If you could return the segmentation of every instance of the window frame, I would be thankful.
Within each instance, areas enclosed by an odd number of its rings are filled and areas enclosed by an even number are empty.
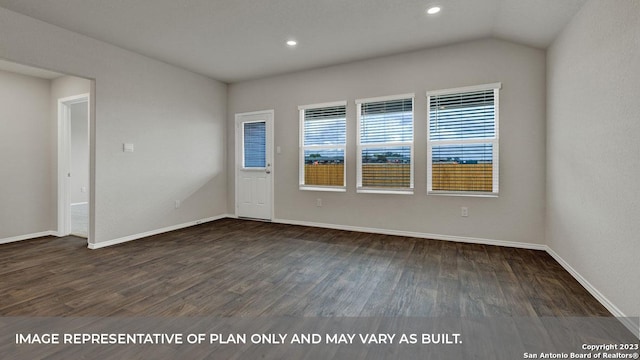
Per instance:
[[[246,154],[247,156],[246,149],[246,129],[245,125],[248,124],[261,123],[265,123],[265,134],[266,130],[267,123],[263,120],[255,120],[253,121],[246,121],[241,124],[242,128],[241,130],[242,134],[242,139],[241,137],[242,142],[241,146],[242,150],[242,170],[247,171],[264,171],[267,167],[267,162],[265,157],[265,166],[260,167],[258,166],[246,166]],[[265,145],[265,155],[266,153],[266,143]],[[266,142],[266,137],[265,140]]]
[[[492,83],[479,85],[438,90],[426,92],[427,105],[427,195],[463,196],[476,197],[499,197],[499,94],[502,86],[502,82]],[[493,90],[494,94],[494,120],[495,136],[492,138],[467,138],[460,140],[431,140],[431,100],[432,96],[446,95],[471,92],[484,91]],[[442,145],[462,145],[465,144],[492,144],[492,192],[465,191],[433,190],[433,161],[432,156],[433,150],[433,146]]]
[[[298,106],[299,114],[299,190],[309,191],[346,192],[347,153],[348,134],[347,125],[347,101],[335,101],[331,102],[305,105]],[[333,144],[329,145],[305,145],[304,140],[305,111],[309,109],[316,109],[332,107],[336,107],[339,106],[345,106],[345,143],[342,145]],[[305,185],[305,161],[304,152],[308,149],[315,149],[319,150],[328,149],[342,149],[344,152],[344,158],[343,163],[344,167],[343,174],[343,186],[319,185]]]
[[[414,192],[414,165],[415,159],[414,155],[415,131],[415,93],[409,93],[396,95],[357,99],[355,101],[356,106],[357,140],[357,174],[356,193],[401,194],[412,195]],[[378,102],[400,100],[411,99],[412,103],[412,134],[411,141],[384,143],[373,143],[361,144],[361,128],[362,104],[374,102]],[[362,186],[362,151],[366,148],[372,148],[391,147],[393,146],[408,146],[410,149],[410,184],[408,188],[402,188],[366,187]]]

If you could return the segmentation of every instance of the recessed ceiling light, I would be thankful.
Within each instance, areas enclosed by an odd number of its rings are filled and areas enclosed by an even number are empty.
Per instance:
[[[437,6],[432,6],[434,7],[430,7],[427,11],[427,14],[432,15],[439,13],[441,10],[441,8]]]
[[[293,40],[289,40],[285,43],[289,46],[293,46],[292,47],[297,45],[297,41]]]

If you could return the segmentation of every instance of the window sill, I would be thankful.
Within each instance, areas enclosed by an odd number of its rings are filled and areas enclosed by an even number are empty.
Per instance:
[[[490,198],[498,198],[500,194],[496,193],[482,193],[460,192],[436,192],[432,191],[427,193],[428,196],[432,195],[439,196],[448,196],[467,197]]]
[[[406,195],[413,195],[415,190],[411,189],[382,189],[362,188],[358,188],[357,193],[381,194],[385,194]]]
[[[334,187],[314,186],[305,186],[301,185],[298,190],[305,191],[316,191],[335,192],[346,192],[346,187]]]

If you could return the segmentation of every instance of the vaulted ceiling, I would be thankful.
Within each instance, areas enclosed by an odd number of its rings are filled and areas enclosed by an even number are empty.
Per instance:
[[[82,34],[227,82],[233,82],[341,63],[487,37],[495,37],[545,49],[587,0],[267,0],[59,0],[53,1],[31,0],[0,0],[0,6],[61,27]],[[435,5],[441,6],[442,11],[431,17],[424,10]],[[284,43],[292,38],[299,44],[292,48]]]

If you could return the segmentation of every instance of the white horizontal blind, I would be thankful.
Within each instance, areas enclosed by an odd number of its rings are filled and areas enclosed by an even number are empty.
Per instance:
[[[358,175],[358,189],[364,189],[409,190],[413,188],[413,96],[409,97],[386,99],[382,98],[358,103],[358,129],[359,133],[358,154],[359,158]]]
[[[346,101],[338,104],[316,107],[312,105],[300,108],[301,127],[300,172],[300,186],[327,187],[345,187],[345,174],[344,170],[345,162],[346,136]]]
[[[264,168],[266,163],[266,124],[263,120],[258,122],[245,122],[243,125],[243,168]]]
[[[497,124],[498,88],[494,85],[490,85],[485,88],[475,88],[469,91],[452,91],[428,95],[429,110],[428,159],[429,171],[428,192],[498,193],[498,173],[498,132]]]
[[[495,137],[495,113],[494,90],[490,90],[434,96],[430,100],[430,140],[452,140],[475,139],[491,139]]]

